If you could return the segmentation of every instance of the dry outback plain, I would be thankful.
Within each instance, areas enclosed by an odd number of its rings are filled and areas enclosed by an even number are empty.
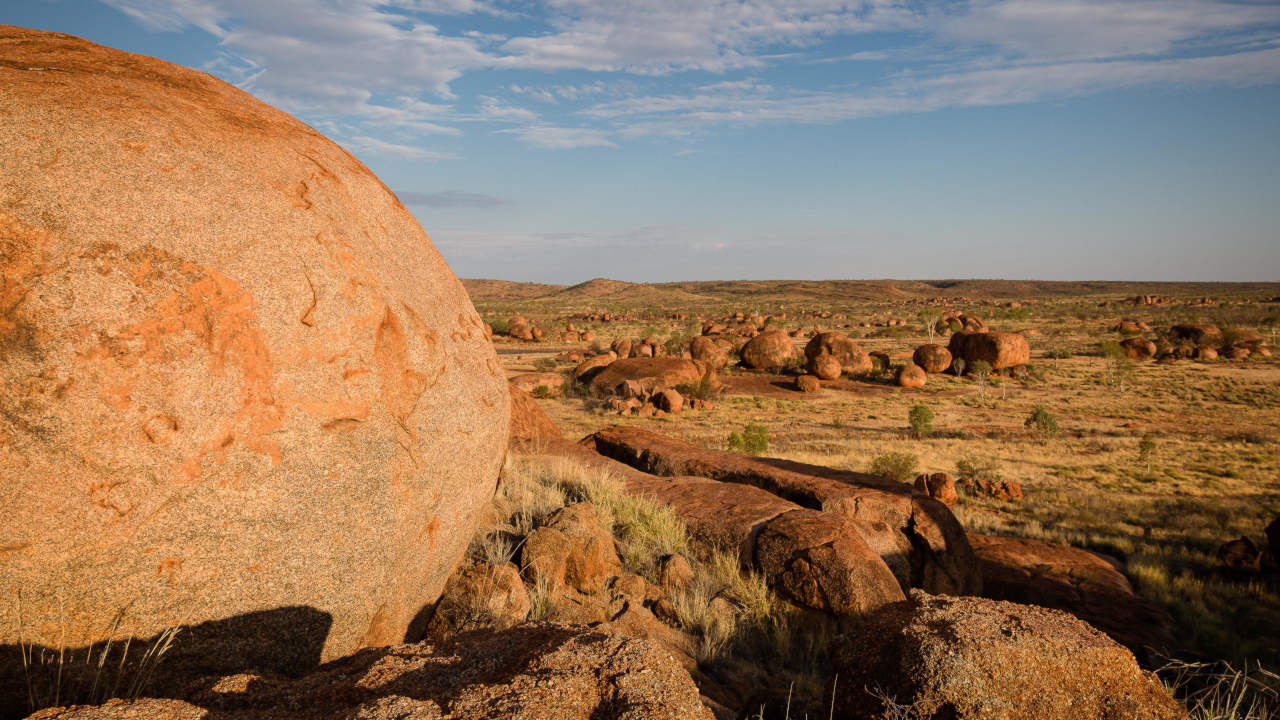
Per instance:
[[[493,335],[503,368],[571,441],[614,426],[684,441],[689,449],[646,448],[643,436],[626,452],[633,465],[658,474],[701,474],[661,454],[730,451],[891,478],[906,485],[930,477],[975,545],[988,597],[1058,607],[1081,616],[1125,644],[1192,708],[1194,717],[1268,717],[1276,711],[1276,669],[1280,668],[1280,582],[1275,557],[1280,503],[1280,359],[1271,354],[1280,326],[1280,285],[985,282],[694,282],[647,285],[597,279],[570,287],[473,280],[464,282]],[[673,614],[673,625],[703,636],[699,667],[725,685],[748,662],[765,668],[767,692],[737,708],[826,717],[822,689],[833,681],[827,637],[807,620],[787,619],[784,600],[746,600],[725,581],[706,595],[732,598],[739,624],[724,637],[704,638],[713,624],[691,612]],[[1011,369],[931,367],[922,386],[899,378],[920,346],[987,329],[1024,336],[1030,356]],[[662,368],[639,367],[607,381],[640,380],[634,387],[602,387],[589,379],[617,356],[710,359],[710,376],[661,376]],[[820,380],[804,350],[819,333],[842,333],[868,356]],[[749,340],[779,330],[789,347],[751,368]],[[661,388],[679,391],[675,412]]]

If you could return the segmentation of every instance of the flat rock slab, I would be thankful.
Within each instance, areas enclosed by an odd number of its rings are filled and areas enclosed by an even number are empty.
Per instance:
[[[1082,549],[1029,539],[1007,538],[970,533],[969,539],[979,560],[983,582],[983,595],[990,598],[1059,609],[1070,613],[1089,623],[1132,650],[1140,658],[1146,660],[1153,656],[1153,652],[1167,649],[1173,642],[1173,619],[1163,608],[1136,595],[1116,562]]]
[[[755,457],[702,448],[637,428],[614,426],[597,432],[582,441],[598,452],[649,473],[668,476],[690,475],[758,487],[803,507],[841,514],[850,520],[871,548],[880,554],[903,588],[918,587],[937,593],[976,594],[981,582],[976,562],[964,531],[946,506],[928,497],[913,493],[911,486],[877,476],[776,459]]]

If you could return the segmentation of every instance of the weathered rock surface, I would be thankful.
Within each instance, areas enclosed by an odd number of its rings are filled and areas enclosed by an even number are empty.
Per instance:
[[[1070,718],[1074,720],[1184,720],[1187,712],[1166,693],[1160,684],[1140,669],[1131,652],[1078,619],[1060,611],[978,598],[931,596],[914,590],[909,601],[882,608],[836,647],[832,667],[838,678],[835,688],[834,716],[859,719],[885,718],[886,704],[875,692],[909,709],[904,717],[967,720],[1043,720],[1047,718]]]
[[[902,590],[883,561],[848,522],[833,522],[832,514],[815,510],[797,509],[782,514],[762,526],[754,542],[752,562],[780,592],[797,605],[839,615],[861,615],[902,597]]]
[[[216,720],[343,720],[349,718],[368,720],[594,720],[605,717],[632,720],[713,720],[687,671],[653,642],[598,630],[538,622],[496,632],[467,633],[450,642],[435,645],[424,643],[365,650],[297,680],[248,673],[213,680],[181,701],[148,699],[133,703],[113,702],[103,706],[45,710],[32,717],[36,720],[157,720],[170,718]]]
[[[865,375],[873,370],[870,355],[852,340],[842,333],[836,332],[826,332],[817,334],[809,340],[804,349],[805,357],[811,361],[823,354],[831,355],[840,362],[843,372],[855,377]]]
[[[199,658],[206,671],[225,661],[290,672],[370,646],[402,642],[415,615],[439,596],[493,490],[507,439],[509,392],[482,324],[462,287],[413,216],[362,163],[310,127],[207,74],[57,34],[2,26],[0,37],[0,364],[0,597],[23,595],[24,623],[16,622],[14,602],[0,602],[0,644],[14,643],[22,625],[27,643],[82,646],[104,637],[117,611],[129,607],[115,635],[147,637],[169,627],[238,618],[238,633],[211,637],[202,648],[186,647],[199,633],[183,633],[161,672],[179,676],[183,658]],[[294,641],[319,629],[318,652],[298,652]],[[318,619],[315,628],[289,628],[293,616]]]
[[[566,586],[584,594],[594,594],[603,590],[606,580],[621,573],[621,565],[615,549],[612,535],[598,524],[594,507],[588,503],[576,503],[564,507],[549,519],[547,525],[537,528],[526,537],[522,549],[522,565],[527,576],[535,583],[541,582],[553,589]]]
[[[563,436],[552,420],[531,396],[515,387],[510,387],[511,415],[508,446],[513,447],[541,440],[554,439],[563,439]]]
[[[1027,364],[1030,359],[1029,345],[1025,336],[1019,333],[993,332],[971,333],[960,332],[953,335],[949,341],[948,350],[954,358],[963,358],[968,366],[980,360],[988,362],[994,371]]]
[[[795,380],[796,389],[805,393],[813,393],[818,392],[821,388],[821,381],[815,376],[806,374],[797,376]]]
[[[951,353],[946,347],[936,344],[926,344],[918,347],[913,354],[913,362],[927,372],[935,374],[942,373],[950,367],[952,359]]]
[[[989,598],[1064,610],[1104,632],[1145,660],[1155,657],[1151,651],[1164,651],[1172,644],[1173,619],[1163,608],[1136,595],[1127,579],[1112,562],[1087,550],[1028,539],[1007,538],[969,533],[969,539],[979,559],[983,581],[983,595]]]
[[[976,593],[980,586],[978,567],[964,532],[947,507],[933,499],[913,493],[912,486],[877,476],[776,459],[753,457],[705,449],[636,428],[610,427],[589,436],[587,441],[597,452],[648,473],[666,476],[695,476],[759,487],[801,506],[839,514],[849,519],[871,548],[882,557],[903,588],[922,587],[937,592],[960,594]]]
[[[668,357],[664,358],[640,358],[620,359],[610,364],[592,378],[589,385],[593,393],[603,396],[610,393],[627,381],[637,382],[644,394],[686,383],[695,384],[708,377],[714,379],[714,370],[700,361]]]
[[[791,338],[786,332],[776,330],[759,333],[743,346],[740,352],[743,365],[749,368],[776,372],[786,368],[796,357],[796,352]]]
[[[479,564],[458,570],[449,580],[441,597],[437,602],[427,628],[428,637],[444,639],[462,632],[489,628],[506,629],[522,622],[527,618],[531,605],[528,593],[515,566],[508,563],[504,565]]]

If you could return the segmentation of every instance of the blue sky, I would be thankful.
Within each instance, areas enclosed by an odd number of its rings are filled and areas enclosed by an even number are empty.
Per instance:
[[[0,22],[63,32],[205,70],[299,116],[357,155],[403,198],[460,276],[569,283],[599,276],[636,281],[758,278],[997,278],[1171,280],[1280,280],[1280,3],[1203,0],[985,0],[970,2],[783,0],[545,0],[0,0]]]

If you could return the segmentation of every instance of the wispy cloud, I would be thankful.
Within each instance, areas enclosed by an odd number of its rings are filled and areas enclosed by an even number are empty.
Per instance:
[[[363,153],[386,156],[403,157],[419,160],[436,161],[457,158],[452,154],[427,150],[414,146],[390,142],[378,138],[366,136],[356,136],[342,140],[341,144],[354,154],[359,155]]]
[[[489,208],[512,205],[512,200],[485,194],[453,190],[429,193],[413,191],[401,191],[396,194],[405,205],[438,208]]]
[[[343,123],[355,149],[427,159],[450,157],[450,152],[422,148],[427,136],[458,137],[474,123],[502,127],[528,146],[550,149],[616,146],[625,139],[687,136],[723,125],[762,123],[826,123],[887,114],[1038,101],[1144,85],[1243,85],[1280,82],[1280,5],[1219,0],[980,0],[945,4],[892,0],[654,0],[548,0],[532,4],[501,0],[104,0],[153,31],[201,28],[219,39],[220,52],[206,67],[265,99],[319,123]],[[793,63],[832,63],[859,62],[859,85],[835,76],[828,82],[785,91],[743,74]],[[571,71],[573,81],[533,85],[503,77],[503,70]],[[520,18],[498,34],[493,23],[467,29],[469,16]],[[468,82],[465,97],[455,97],[456,80],[473,73],[489,84]],[[608,72],[608,76],[583,81],[582,72]],[[721,82],[706,83],[706,71],[725,75]],[[521,106],[536,100],[539,112]]]
[[[609,139],[606,131],[587,128],[576,128],[535,125],[522,128],[496,131],[499,133],[512,134],[522,142],[531,146],[546,149],[569,149],[589,147],[603,147],[614,148],[618,145]]]

